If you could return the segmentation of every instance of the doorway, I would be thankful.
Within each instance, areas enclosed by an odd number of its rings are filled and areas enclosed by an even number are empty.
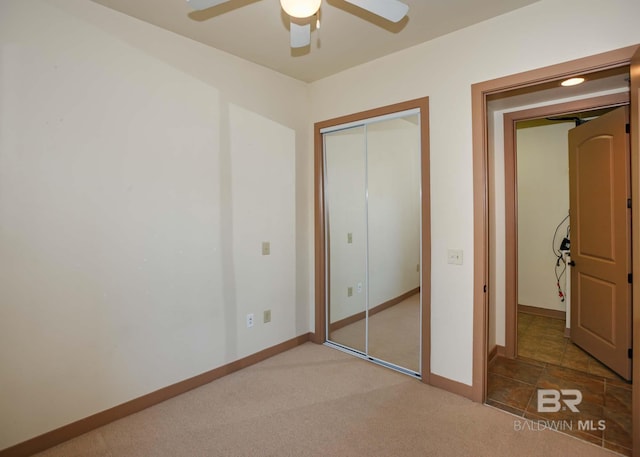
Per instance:
[[[597,445],[612,448],[625,455],[631,454],[631,385],[569,339],[569,307],[571,281],[565,282],[565,268],[570,259],[560,251],[564,238],[570,239],[569,228],[569,137],[576,129],[576,124],[582,124],[578,131],[592,130],[611,115],[604,115],[614,109],[617,121],[629,100],[627,90],[621,93],[582,100],[577,103],[565,103],[507,113],[504,117],[506,177],[509,183],[506,187],[507,200],[517,202],[506,218],[506,231],[510,240],[516,240],[508,250],[516,271],[511,277],[509,310],[506,330],[514,335],[510,338],[509,359],[504,347],[489,360],[487,404],[526,418],[564,424],[562,431]],[[583,396],[579,414],[549,413],[539,414],[535,390],[552,385],[579,389]],[[595,425],[580,430],[576,421]],[[588,188],[597,189],[602,183],[592,184]],[[575,201],[571,213],[577,213]],[[576,235],[584,231],[576,230]]]
[[[517,353],[517,341],[516,334],[519,299],[517,286],[519,278],[518,243],[518,231],[517,172],[516,157],[517,145],[516,128],[519,123],[538,119],[576,117],[585,117],[590,112],[599,115],[613,108],[629,104],[629,91],[625,89],[616,93],[600,96],[590,97],[568,102],[554,103],[539,107],[506,112],[503,117],[504,148],[503,152],[504,174],[504,200],[505,204],[504,217],[504,256],[505,282],[501,284],[494,280],[491,287],[504,289],[505,312],[504,323],[505,329],[504,348],[498,348],[500,353],[514,359]],[[562,211],[556,214],[559,229],[566,230],[569,224],[569,219],[563,220],[567,213]],[[629,71],[622,67],[613,74],[626,75]],[[552,249],[560,251],[560,243],[556,243]],[[553,273],[560,275],[560,270]],[[566,191],[568,199],[568,184]],[[501,222],[496,220],[496,225]],[[568,181],[568,173],[565,179]],[[491,230],[497,230],[496,226]],[[568,200],[566,205],[568,210]]]
[[[513,91],[536,95],[570,76],[587,75],[631,64],[631,126],[632,196],[633,227],[640,227],[640,166],[640,144],[638,128],[640,124],[640,110],[637,105],[640,98],[640,55],[637,45],[614,51],[472,85],[473,142],[474,160],[474,286],[474,359],[472,397],[475,401],[483,402],[486,398],[488,350],[489,337],[494,329],[490,328],[490,297],[498,293],[495,283],[495,274],[491,268],[496,258],[496,247],[489,237],[489,225],[490,209],[488,204],[490,191],[489,155],[488,125],[491,120],[487,112],[487,101],[490,96],[504,96]],[[637,354],[640,347],[640,288],[634,282],[633,306],[634,312],[633,367],[635,379],[640,373],[640,361]],[[640,455],[640,390],[637,382],[633,387],[633,455]],[[632,234],[633,270],[640,271],[640,232],[634,230]]]

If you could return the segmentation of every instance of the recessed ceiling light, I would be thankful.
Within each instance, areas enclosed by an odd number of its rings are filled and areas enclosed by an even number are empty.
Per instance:
[[[579,77],[575,77],[566,80],[561,83],[561,85],[565,87],[574,86],[583,83],[585,80],[585,78]]]

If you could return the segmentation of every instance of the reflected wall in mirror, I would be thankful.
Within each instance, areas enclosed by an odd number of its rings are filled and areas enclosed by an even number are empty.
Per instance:
[[[419,114],[408,116],[367,125],[368,240],[369,312],[368,353],[372,356],[419,373],[420,367],[420,149]]]
[[[362,352],[366,352],[366,328],[364,319],[366,312],[366,214],[366,177],[365,130],[364,126],[360,126],[331,133],[325,134],[325,180],[326,186],[325,197],[328,209],[327,228],[329,290],[328,295],[329,336],[331,340]]]
[[[419,109],[412,109],[343,125],[337,125],[323,131],[326,271],[326,317],[327,341],[341,347],[353,350],[365,356],[417,375],[421,375],[421,307],[421,126]]]

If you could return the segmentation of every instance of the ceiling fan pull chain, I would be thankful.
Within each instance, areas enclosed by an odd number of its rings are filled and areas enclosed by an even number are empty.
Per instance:
[[[321,40],[320,29],[320,8],[316,13],[316,34],[317,32],[316,40],[316,44],[319,48]]]

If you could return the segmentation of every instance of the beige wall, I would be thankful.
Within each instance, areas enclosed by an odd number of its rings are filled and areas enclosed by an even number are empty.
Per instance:
[[[554,268],[557,259],[551,248],[556,227],[568,216],[569,202],[568,131],[576,125],[564,122],[551,125],[522,127],[517,129],[517,172],[518,194],[518,304],[561,311],[565,311],[567,305],[559,297]],[[558,233],[555,245],[557,250],[565,234],[569,221],[564,221]],[[564,275],[559,283],[564,290],[565,282]],[[559,275],[562,270],[562,263],[557,270]]]
[[[635,18],[640,16],[640,2],[633,0],[579,2],[574,0],[560,2],[544,0],[524,8],[321,80],[311,85],[311,104],[313,120],[318,121],[418,97],[429,96],[430,120],[432,256],[431,337],[431,369],[433,373],[469,385],[472,379],[473,255],[473,213],[471,115],[471,84],[639,43],[640,33]],[[462,267],[447,264],[447,248],[464,249],[464,263]]]
[[[2,0],[0,10],[0,449],[211,369],[309,331],[311,225],[306,173],[309,167],[307,85],[120,14],[86,0]],[[245,327],[245,315],[256,313],[256,326],[250,330]],[[271,256],[261,256],[261,241],[271,241]],[[262,324],[262,310],[272,310],[272,323]]]
[[[0,386],[0,449],[313,329],[312,122],[419,97],[430,96],[432,227],[431,365],[433,373],[470,385],[472,364],[473,211],[470,85],[481,81],[639,43],[640,2],[633,0],[540,2],[511,13],[307,85],[82,0],[3,0],[0,4]],[[273,323],[244,329],[244,316],[269,305],[273,312]],[[446,248],[464,249],[463,267],[446,264]],[[272,257],[260,257],[260,242],[272,241]]]

